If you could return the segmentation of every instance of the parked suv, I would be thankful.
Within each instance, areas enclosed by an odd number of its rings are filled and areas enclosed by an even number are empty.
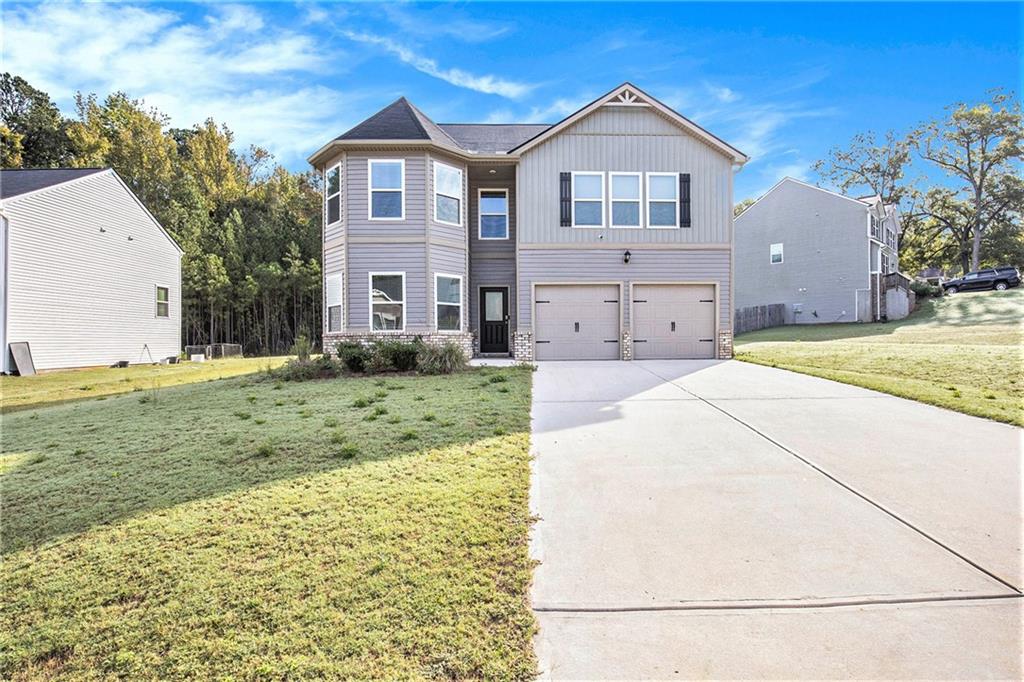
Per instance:
[[[1003,266],[1001,267],[970,272],[962,277],[943,282],[942,286],[945,293],[952,294],[961,291],[968,291],[994,289],[1002,291],[1020,285],[1020,275],[1017,269],[1011,266]]]

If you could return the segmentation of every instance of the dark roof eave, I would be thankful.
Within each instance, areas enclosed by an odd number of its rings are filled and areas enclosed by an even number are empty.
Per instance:
[[[335,139],[325,145],[316,152],[307,158],[307,162],[314,167],[321,163],[330,151],[334,149],[355,149],[367,147],[422,148],[436,149],[469,161],[480,160],[503,160],[518,159],[517,155],[504,153],[498,154],[475,153],[462,149],[445,145],[426,139],[395,140],[391,139],[372,140],[350,139]]]

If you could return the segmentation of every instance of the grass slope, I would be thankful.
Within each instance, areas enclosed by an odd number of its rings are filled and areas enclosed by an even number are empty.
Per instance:
[[[736,338],[737,359],[788,369],[856,385],[998,421],[1024,425],[1024,364],[1022,360],[1022,321],[1024,317],[1024,287],[1004,292],[965,293],[925,301],[911,317],[897,322],[872,324],[833,324],[779,327],[745,334]]]
[[[4,417],[2,485],[4,497],[0,678],[141,679],[363,678],[528,679],[536,673],[531,644],[535,624],[526,597],[532,566],[527,553],[530,373],[526,370],[488,368],[448,377],[356,378],[294,384],[239,378],[12,413]]]
[[[202,363],[183,363],[175,365],[133,365],[126,368],[95,367],[83,369],[51,371],[29,377],[7,376],[0,375],[0,409],[4,412],[60,402],[91,399],[104,399],[111,395],[206,381],[253,373],[282,364],[287,357],[261,357],[215,360]]]

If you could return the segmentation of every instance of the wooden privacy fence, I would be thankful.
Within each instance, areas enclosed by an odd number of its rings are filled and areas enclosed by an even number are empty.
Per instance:
[[[766,305],[745,307],[735,311],[734,334],[738,334],[776,326],[781,326],[785,324],[785,304],[780,303]]]

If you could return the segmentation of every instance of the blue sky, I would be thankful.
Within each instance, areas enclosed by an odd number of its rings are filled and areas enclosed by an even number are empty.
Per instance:
[[[809,165],[858,131],[906,130],[954,101],[981,101],[991,87],[1021,90],[1021,4],[864,4],[625,4],[459,3],[429,4],[256,3],[252,4],[193,3],[37,4],[4,2],[4,67],[46,91],[70,114],[75,91],[107,93],[118,88],[165,111],[175,126],[189,126],[210,116],[234,129],[239,145],[261,144],[292,170],[305,169],[305,157],[328,140],[403,94],[438,122],[553,122],[624,81],[631,81],[750,155],[753,159],[736,177],[736,199],[759,194],[785,174],[815,180]]]

